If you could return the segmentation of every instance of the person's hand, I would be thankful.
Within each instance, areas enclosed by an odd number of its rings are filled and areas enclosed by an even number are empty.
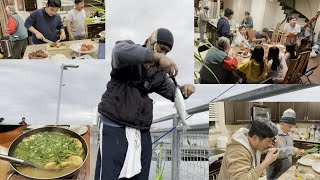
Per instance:
[[[305,151],[304,153],[304,150],[301,149],[301,150],[297,148],[295,148],[295,155],[298,157],[304,155]]]
[[[60,40],[65,40],[66,39],[66,35],[63,31],[60,35]]]
[[[266,39],[264,38],[261,39],[262,42],[266,42]]]
[[[169,58],[163,54],[162,54],[155,52],[154,55],[153,59],[155,62],[159,62],[160,66],[162,66],[162,67],[167,74],[169,74],[170,77],[175,77],[178,73],[178,69],[175,63]]]
[[[264,163],[266,163],[266,165],[269,165],[275,161],[279,155],[279,149],[275,148],[270,148],[268,151],[268,152],[264,160]]]
[[[187,98],[188,97],[195,92],[195,86],[191,84],[186,84],[182,86],[182,92],[183,96]]]
[[[43,34],[39,32],[38,32],[34,35],[36,35],[37,39],[43,40],[44,38]]]
[[[274,142],[275,142],[273,146],[274,148],[278,148],[280,143],[279,137],[277,136],[276,135]]]
[[[69,40],[72,41],[74,40],[74,36],[71,34],[69,34]]]

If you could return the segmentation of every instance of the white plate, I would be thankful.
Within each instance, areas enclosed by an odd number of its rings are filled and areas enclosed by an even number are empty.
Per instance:
[[[312,166],[316,161],[316,160],[304,158],[302,158],[298,160],[298,163],[305,166]]]
[[[76,52],[83,54],[88,54],[96,51],[97,49],[98,51],[98,45],[94,43],[74,43],[76,44],[72,44],[70,47],[70,49]],[[93,46],[92,50],[88,51],[81,51],[81,45],[84,44],[92,44]]]
[[[320,173],[320,163],[316,163],[312,165],[312,169],[318,173]]]

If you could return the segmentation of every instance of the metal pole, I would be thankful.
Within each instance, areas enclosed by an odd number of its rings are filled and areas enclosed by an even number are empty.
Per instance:
[[[61,93],[62,89],[62,84],[63,74],[64,68],[64,64],[62,64],[61,67],[60,79],[59,88],[58,100],[57,111],[56,121],[56,125],[58,125],[59,121],[60,109]]]
[[[172,160],[172,165],[171,170],[172,168],[171,175],[171,179],[174,180],[179,180],[179,176],[180,162],[179,158],[180,148],[180,136],[179,136],[177,128],[175,128],[172,132],[172,144],[171,151],[172,157],[171,162]],[[177,114],[176,113],[173,117],[173,126],[175,127],[179,125],[180,120],[177,116]]]

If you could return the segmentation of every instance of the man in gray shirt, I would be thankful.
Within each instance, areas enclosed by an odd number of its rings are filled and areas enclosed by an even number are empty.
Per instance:
[[[200,34],[200,41],[204,43],[205,42],[204,39],[204,33],[205,27],[207,22],[209,22],[208,15],[207,17],[207,13],[209,9],[208,5],[207,7],[206,5],[204,8],[200,10],[200,11],[198,19],[198,23]]]
[[[253,20],[251,16],[250,17],[250,12],[246,11],[245,14],[245,18],[241,21],[241,25],[245,26],[247,29],[253,29]]]
[[[80,40],[88,38],[88,33],[86,21],[86,14],[84,10],[84,0],[75,0],[75,8],[69,12],[66,18],[67,20],[67,28],[69,36],[69,39],[70,41],[75,40]]]

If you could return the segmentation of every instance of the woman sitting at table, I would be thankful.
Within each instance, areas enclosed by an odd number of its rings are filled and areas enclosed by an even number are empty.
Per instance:
[[[245,26],[240,26],[238,30],[237,34],[232,43],[232,46],[241,46],[248,47],[249,49],[250,45],[248,41],[247,33],[246,28]]]
[[[272,77],[273,82],[278,83],[282,83],[286,75],[288,68],[285,60],[282,59],[279,55],[280,52],[278,47],[274,46],[270,48],[268,54],[268,77]]]
[[[264,80],[266,76],[267,72],[267,64],[265,60],[264,59],[264,50],[262,46],[256,46],[253,51],[252,53],[251,60],[250,60],[246,63],[240,66],[238,70],[237,69],[237,74],[238,74],[243,78],[243,82],[249,83],[251,84],[258,83]]]
[[[217,43],[217,47],[213,47],[209,49],[205,58],[205,66],[202,66],[202,67],[199,73],[200,73],[200,83],[203,84],[218,84],[216,83],[226,84],[235,83],[236,80],[232,72],[232,71],[236,70],[238,65],[238,61],[234,53],[232,58],[228,55],[230,50],[230,41],[228,38],[224,37],[220,37]]]
[[[286,50],[285,54],[282,58],[286,63],[288,67],[291,61],[291,59],[295,59],[297,58],[296,55],[295,46],[293,44],[290,43],[286,44]]]

